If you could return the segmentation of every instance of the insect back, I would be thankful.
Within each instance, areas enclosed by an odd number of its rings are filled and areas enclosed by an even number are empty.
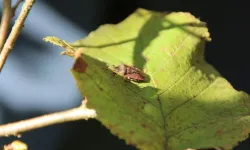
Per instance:
[[[119,75],[124,77],[125,80],[140,82],[141,81],[145,81],[145,77],[146,77],[145,73],[141,70],[133,66],[129,66],[124,64],[121,64],[117,66],[113,66],[113,65],[108,68],[113,71],[115,73]]]

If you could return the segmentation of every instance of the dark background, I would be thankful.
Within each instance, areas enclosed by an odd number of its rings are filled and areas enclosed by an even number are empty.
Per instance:
[[[211,33],[212,41],[206,45],[205,57],[207,61],[213,65],[237,90],[242,90],[250,94],[249,78],[250,74],[248,61],[249,55],[249,26],[250,28],[249,6],[246,1],[211,1],[189,0],[90,0],[47,0],[37,2],[34,11],[40,7],[42,3],[57,13],[55,18],[66,18],[72,25],[62,29],[63,22],[55,26],[43,17],[39,18],[39,12],[36,21],[29,18],[27,24],[34,23],[48,26],[45,29],[47,35],[37,34],[38,37],[30,34],[28,30],[31,29],[36,33],[43,28],[38,25],[28,26],[19,38],[5,68],[0,75],[0,114],[1,123],[5,123],[33,117],[47,113],[74,107],[80,104],[81,97],[75,87],[73,79],[66,80],[71,77],[69,73],[64,78],[60,79],[61,74],[65,74],[72,65],[72,61],[59,55],[60,49],[53,47],[54,49],[52,53],[52,46],[42,42],[37,42],[36,37],[40,40],[45,36],[54,35],[66,40],[70,42],[84,37],[89,32],[96,29],[99,25],[107,23],[117,23],[123,20],[137,8],[140,7],[153,10],[164,11],[185,11],[190,12],[197,17],[208,24],[209,32]],[[131,150],[136,149],[131,146],[127,146],[124,142],[113,135],[97,121],[92,120],[90,121],[79,121],[52,126],[32,131],[22,134],[22,141],[29,143],[29,149],[44,150],[57,150],[82,149],[95,150],[104,149],[111,150],[115,149],[124,150]],[[69,92],[72,94],[63,101],[61,97],[47,98],[52,95],[45,93],[49,90],[38,90],[38,96],[29,97],[29,95],[18,99],[20,103],[16,107],[12,107],[15,103],[16,97],[12,96],[21,89],[12,91],[11,87],[20,85],[16,83],[9,87],[12,77],[14,73],[20,78],[26,78],[20,76],[32,76],[34,80],[30,82],[30,87],[35,86],[39,86],[40,81],[43,81],[45,77],[40,74],[44,74],[58,77],[58,84],[72,87],[70,91],[66,88],[53,87],[59,90],[56,94],[60,94]],[[235,150],[250,150],[250,140],[248,139],[235,148]],[[36,68],[47,68],[52,66],[44,66],[44,61],[49,61],[50,65],[56,64],[53,69],[46,72],[42,69]],[[65,103],[61,107],[49,107],[47,104],[52,101],[56,101],[52,104]],[[0,144],[7,143],[15,138],[0,138]],[[42,105],[36,106],[32,106],[38,98]],[[84,34],[74,35],[72,34],[79,30]],[[42,89],[48,89],[52,83],[46,82],[48,86]],[[8,86],[12,94],[6,94]],[[33,103],[26,102],[27,99],[32,99]],[[58,32],[54,32],[57,28],[61,28]],[[47,17],[53,16],[49,13]],[[60,75],[56,74],[60,70]],[[47,94],[47,97],[41,97]],[[30,11],[32,16],[33,10]],[[9,103],[12,99],[13,103]],[[13,70],[14,67],[19,67]]]

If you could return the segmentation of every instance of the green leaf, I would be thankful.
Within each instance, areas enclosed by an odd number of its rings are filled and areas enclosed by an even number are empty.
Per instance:
[[[71,44],[71,52],[83,47],[83,55],[75,62],[72,72],[81,93],[88,98],[88,107],[96,109],[98,115],[97,119],[103,123],[114,134],[123,139],[129,144],[134,145],[138,148],[144,150],[183,150],[187,148],[206,148],[219,147],[227,149],[232,149],[238,142],[247,138],[249,132],[250,120],[249,116],[250,110],[249,95],[243,92],[238,91],[233,88],[228,81],[219,74],[214,67],[207,63],[204,59],[204,52],[205,42],[210,40],[209,33],[205,23],[196,18],[189,13],[180,12],[166,13],[162,13],[143,9],[139,9],[119,24],[115,25],[110,24],[101,26],[95,31],[90,33],[87,37]],[[120,76],[112,74],[108,67],[112,65],[118,65],[122,63],[133,66],[143,70],[147,75],[146,82],[130,82],[126,81]],[[61,40],[54,37],[47,37],[46,40],[56,44]],[[83,63],[87,63],[87,67],[83,68]],[[82,67],[84,71],[79,71]]]

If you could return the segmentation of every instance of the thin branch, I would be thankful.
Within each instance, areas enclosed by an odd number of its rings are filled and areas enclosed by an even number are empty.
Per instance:
[[[0,125],[0,136],[11,136],[9,135],[19,136],[20,133],[51,125],[67,122],[78,120],[94,118],[96,117],[96,111],[93,109],[88,109],[86,106],[86,104],[87,100],[84,100],[82,105],[80,107],[71,109],[69,110],[59,112],[48,114],[41,116],[29,119],[16,122],[3,125]]]
[[[35,1],[36,0],[25,0],[25,3],[23,5],[22,10],[15,23],[8,38],[5,43],[1,53],[0,56],[0,73],[1,71],[8,56],[8,55],[14,46],[14,44],[17,38],[21,32],[22,27],[24,26],[24,22],[26,19]]]
[[[8,31],[12,17],[12,11],[11,4],[11,0],[3,0],[2,3],[3,8],[2,15],[0,30],[0,53],[4,45],[6,38],[8,34]]]
[[[15,12],[17,8],[19,5],[23,0],[18,0],[12,8],[11,5],[12,4],[11,0],[3,0],[3,7],[1,23],[0,28],[0,53],[3,47],[8,34],[8,30],[11,23],[12,18],[15,16]]]
[[[12,8],[12,19],[15,15],[15,13],[17,8],[22,1],[25,1],[23,0],[18,0]]]

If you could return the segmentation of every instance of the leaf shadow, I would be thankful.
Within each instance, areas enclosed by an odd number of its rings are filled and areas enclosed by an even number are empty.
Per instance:
[[[140,27],[139,32],[137,37],[122,40],[117,42],[99,45],[75,44],[71,45],[77,48],[81,47],[92,48],[105,48],[110,46],[114,46],[124,44],[130,42],[135,42],[135,46],[133,48],[133,66],[138,67],[136,68],[142,69],[146,63],[147,59],[143,55],[143,51],[150,45],[153,40],[159,36],[161,31],[165,30],[169,30],[174,28],[178,28],[191,35],[197,38],[203,39],[204,38],[200,35],[186,28],[187,26],[196,27],[206,27],[206,24],[203,22],[199,23],[193,22],[184,23],[180,24],[181,23],[176,23],[172,20],[171,19],[167,19],[166,17],[168,13],[153,13],[151,17],[146,21],[142,27]],[[135,14],[143,18],[143,14],[141,14],[138,10]],[[164,24],[168,23],[169,25],[165,28]]]
[[[134,65],[139,68],[142,69],[146,63],[147,60],[146,59],[142,54],[146,47],[147,48],[153,40],[159,36],[161,31],[165,30],[169,30],[174,28],[178,28],[191,35],[197,38],[203,38],[202,36],[189,30],[186,28],[184,28],[188,26],[197,27],[206,27],[206,24],[202,22],[200,23],[193,22],[183,23],[182,24],[176,23],[173,21],[169,19],[166,19],[166,17],[162,16],[170,13],[154,13],[144,24],[141,28],[135,42],[133,58]],[[137,15],[141,17],[143,17],[143,14],[139,13],[141,12],[136,12]],[[170,24],[166,27],[164,27],[165,22],[166,23]]]

